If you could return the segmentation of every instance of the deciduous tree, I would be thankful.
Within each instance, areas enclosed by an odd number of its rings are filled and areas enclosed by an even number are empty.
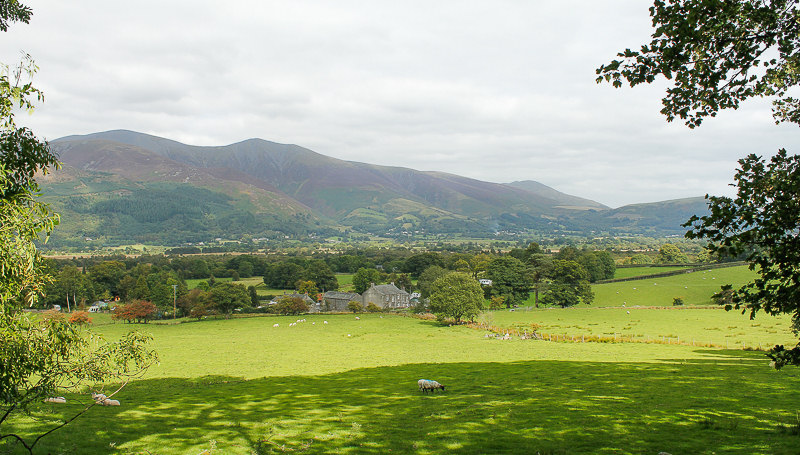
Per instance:
[[[433,286],[435,290],[430,297],[430,310],[441,320],[445,318],[453,318],[457,323],[464,319],[471,320],[481,312],[484,304],[483,291],[480,285],[468,274],[457,272],[451,272],[436,280]]]
[[[597,82],[609,81],[619,88],[625,79],[631,86],[652,82],[660,75],[673,82],[662,102],[662,112],[670,121],[679,116],[691,128],[700,125],[704,118],[716,115],[719,110],[738,107],[741,101],[755,97],[772,97],[774,121],[800,124],[800,100],[787,95],[800,84],[800,3],[796,0],[656,0],[650,10],[654,31],[651,42],[639,51],[626,50],[617,55],[621,58],[597,69]],[[797,156],[791,156],[781,149],[768,163],[754,153],[741,160],[735,179],[738,189],[736,198],[705,196],[709,202],[709,214],[700,218],[692,217],[686,226],[692,229],[686,237],[709,239],[709,250],[733,257],[743,253],[759,277],[732,293],[727,309],[740,308],[754,317],[760,309],[770,314],[788,313],[792,315],[795,332],[800,331],[800,273],[796,258],[800,257],[798,201],[800,197],[800,176]],[[791,349],[778,345],[769,352],[776,368],[789,364],[800,365],[800,344]]]
[[[29,129],[17,126],[14,117],[16,109],[32,110],[36,101],[41,101],[42,93],[32,85],[30,79],[37,69],[30,56],[25,56],[17,68],[4,67],[0,72],[0,227],[0,358],[0,440],[13,439],[31,454],[41,438],[66,425],[89,408],[83,410],[41,434],[30,437],[8,432],[5,425],[10,418],[27,411],[31,405],[65,390],[76,390],[85,384],[112,380],[124,383],[155,360],[155,353],[146,347],[147,338],[134,332],[115,342],[106,342],[61,320],[44,319],[23,313],[23,306],[32,306],[40,296],[47,278],[35,242],[48,237],[58,222],[58,217],[36,198],[39,188],[34,176],[59,165],[57,159],[46,142],[40,141]],[[11,22],[29,22],[31,10],[17,1],[3,3],[0,9],[0,30],[6,31]]]

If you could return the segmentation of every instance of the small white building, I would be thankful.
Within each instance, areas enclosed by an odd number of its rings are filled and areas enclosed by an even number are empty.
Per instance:
[[[480,279],[479,282],[481,285],[486,286],[492,286],[492,280],[488,279]]]

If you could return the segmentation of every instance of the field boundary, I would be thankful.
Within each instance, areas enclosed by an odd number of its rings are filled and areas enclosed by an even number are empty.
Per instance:
[[[631,281],[643,280],[673,276],[707,270],[735,267],[748,264],[745,262],[729,262],[731,263],[714,264],[704,265],[666,272],[631,277],[602,280],[598,280],[592,284],[600,284],[615,283]],[[662,266],[676,266],[666,264]],[[652,265],[648,265],[648,267],[653,267]]]

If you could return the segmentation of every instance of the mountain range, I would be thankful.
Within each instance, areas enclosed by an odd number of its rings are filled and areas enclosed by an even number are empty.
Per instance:
[[[546,234],[638,234],[661,235],[685,232],[679,225],[694,214],[705,214],[706,206],[703,197],[628,206],[612,209],[595,201],[562,193],[536,181],[521,181],[504,184],[487,182],[442,172],[428,172],[335,159],[299,146],[252,139],[225,146],[193,146],[150,135],[123,130],[60,138],[49,143],[64,165],[41,179],[44,199],[62,214],[62,222],[54,241],[101,239],[106,243],[153,242],[168,245],[222,238],[316,235],[338,235],[359,232],[400,237],[414,233],[443,233],[487,237],[499,231],[533,231]]]

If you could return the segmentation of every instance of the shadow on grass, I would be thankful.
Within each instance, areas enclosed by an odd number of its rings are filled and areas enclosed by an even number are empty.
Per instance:
[[[129,385],[119,396],[122,406],[96,409],[66,429],[43,440],[41,453],[202,453],[279,453],[285,451],[312,453],[411,453],[656,454],[662,451],[674,454],[798,454],[800,437],[778,428],[793,421],[800,406],[800,374],[796,371],[776,372],[766,367],[761,353],[726,355],[724,351],[713,351],[721,359],[681,361],[666,363],[601,363],[558,361],[532,361],[505,363],[420,364],[362,369],[328,375],[281,377],[246,380],[229,377],[142,380]],[[434,379],[448,386],[446,392],[425,396],[416,389],[418,378]]]

